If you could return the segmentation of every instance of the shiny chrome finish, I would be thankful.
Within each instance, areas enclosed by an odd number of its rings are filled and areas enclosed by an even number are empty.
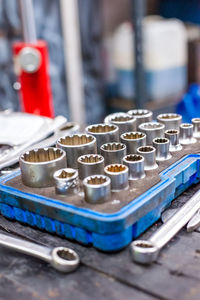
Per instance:
[[[122,133],[131,131],[135,131],[136,129],[136,118],[127,113],[121,112],[117,112],[119,113],[114,113],[109,115],[104,119],[104,123],[107,123],[117,125],[119,129],[119,135],[120,137]]]
[[[200,118],[193,118],[192,121],[193,127],[194,125],[193,129],[194,133],[193,131],[193,136],[196,138],[200,138]]]
[[[122,143],[124,143],[126,145],[127,149],[127,154],[133,154],[137,153],[137,148],[141,147],[146,145],[146,134],[141,132],[127,132],[123,134],[122,134],[120,138]]]
[[[140,155],[136,154],[131,154],[133,155],[127,155],[123,158],[123,162],[129,169],[129,180],[136,180],[141,179],[145,177],[144,166],[144,157]]]
[[[68,163],[68,167],[74,168],[78,169],[78,164],[77,160],[79,156],[86,154],[96,154],[97,152],[96,139],[94,136],[85,134],[76,134],[72,135],[68,135],[59,139],[57,142],[57,147],[63,149],[66,153]]]
[[[68,168],[64,168],[56,171],[53,176],[55,181],[55,185],[56,193],[62,195],[70,195],[75,193],[78,192],[79,189],[78,184],[79,183],[78,178],[78,171],[74,169]]]
[[[144,157],[144,170],[152,170],[157,168],[158,166],[156,162],[156,149],[152,146],[142,146],[137,149],[137,154],[138,154]]]
[[[80,263],[80,259],[77,253],[73,250],[69,248],[63,247],[59,247],[51,248],[33,243],[29,241],[18,238],[2,233],[0,233],[0,245],[9,249],[37,258],[49,263],[52,267],[61,272],[68,273],[73,271],[77,269]]]
[[[163,123],[165,126],[165,130],[174,129],[174,130],[178,130],[180,125],[182,121],[182,116],[180,114],[172,113],[163,113],[165,114],[161,114],[157,116],[157,120],[159,123]]]
[[[104,168],[105,175],[109,177],[111,180],[111,190],[117,192],[115,191],[123,190],[127,188],[128,188],[128,168],[126,165],[120,164],[110,164]]]
[[[80,131],[80,124],[76,122],[67,122],[67,123],[63,125],[63,126],[59,128],[60,133],[62,133],[63,131],[64,135],[66,134],[70,135],[74,134],[78,134]]]
[[[150,122],[148,123],[144,123],[139,125],[139,130],[145,133],[146,135],[146,141],[147,145],[152,145],[152,142],[154,138],[160,137],[164,137],[164,135],[165,125],[161,123],[155,122]]]
[[[169,139],[170,146],[169,147],[169,151],[172,152],[180,151],[182,148],[181,144],[179,142],[179,137],[180,135],[179,130],[171,129],[173,130],[166,130],[165,132],[165,136],[168,140]]]
[[[78,164],[79,178],[82,180],[87,177],[92,175],[99,174],[104,174],[104,158],[102,155],[94,154],[87,154],[89,155],[84,155],[79,157],[78,160]]]
[[[119,127],[113,124],[107,124],[101,123],[103,124],[96,124],[86,127],[86,132],[96,137],[97,143],[97,150],[99,154],[100,152],[100,148],[102,144],[113,142],[119,142]]]
[[[62,168],[67,166],[66,156],[65,152],[61,149],[54,148],[48,147],[50,148],[44,148],[36,149],[28,151],[21,155],[19,161],[21,172],[22,181],[24,185],[32,187],[47,187],[54,186],[54,182],[53,175],[55,171]]]
[[[172,156],[169,152],[169,148],[170,144],[169,140],[166,138],[155,138],[153,141],[153,146],[155,147],[156,151],[156,161],[162,161],[170,159]]]
[[[143,123],[150,122],[151,122],[153,117],[153,113],[151,111],[144,109],[135,109],[133,110],[129,110],[128,113],[129,114],[134,117],[136,118],[136,127],[138,130],[139,125]]]
[[[105,162],[105,166],[111,164],[121,164],[124,156],[126,155],[126,145],[122,143],[106,143],[108,144],[104,144],[100,147],[101,153],[101,154],[104,158]]]
[[[109,201],[109,200],[111,193],[111,181],[109,177],[104,175],[94,175],[86,177],[83,181],[83,184],[85,196],[85,200],[90,203],[93,204],[103,203]]]
[[[193,137],[193,128],[194,128],[193,124],[187,123],[182,123],[180,126],[180,143],[183,145],[191,144],[196,143],[197,140]]]

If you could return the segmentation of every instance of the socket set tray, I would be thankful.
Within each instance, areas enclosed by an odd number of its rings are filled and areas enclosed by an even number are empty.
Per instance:
[[[107,202],[101,203],[91,203],[85,200],[83,189],[84,180],[80,185],[80,189],[74,194],[64,197],[56,192],[55,186],[45,187],[32,187],[24,184],[23,178],[20,171],[15,171],[0,178],[0,212],[3,216],[46,231],[81,243],[107,252],[112,251],[116,251],[126,246],[160,218],[162,212],[170,205],[172,200],[194,183],[197,183],[200,179],[200,139],[197,138],[195,143],[184,145],[182,149],[173,153],[170,159],[158,162],[158,167],[154,169],[145,171],[146,175],[143,179],[129,180],[129,187],[119,191],[112,191]],[[25,154],[23,157],[25,161]]]

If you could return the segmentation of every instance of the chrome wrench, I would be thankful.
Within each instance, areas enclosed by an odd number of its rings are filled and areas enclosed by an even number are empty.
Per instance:
[[[48,263],[54,268],[59,271],[64,273],[68,273],[73,271],[79,266],[80,262],[80,260],[78,254],[73,250],[69,248],[63,247],[59,247],[51,248],[44,246],[39,245],[28,241],[10,236],[6,234],[0,233],[0,246],[3,246],[10,249],[15,250],[18,252],[26,254],[40,259]]]
[[[131,253],[134,261],[143,264],[149,264],[156,260],[161,249],[180,231],[180,229],[184,227],[200,208],[200,189],[164,224],[151,236],[149,240],[137,240],[131,243]]]

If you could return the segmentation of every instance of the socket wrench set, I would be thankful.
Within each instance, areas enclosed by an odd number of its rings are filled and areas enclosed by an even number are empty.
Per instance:
[[[108,252],[118,250],[126,246],[160,218],[162,212],[170,205],[171,201],[175,198],[192,184],[198,182],[200,178],[200,118],[191,119],[191,123],[182,123],[181,115],[170,113],[157,115],[157,121],[152,121],[152,112],[147,110],[135,110],[124,113],[114,113],[105,118],[104,123],[87,126],[82,132],[62,135],[58,138],[55,146],[51,147],[31,149],[20,155],[19,161],[20,169],[0,178],[0,212],[4,216],[59,235]]]

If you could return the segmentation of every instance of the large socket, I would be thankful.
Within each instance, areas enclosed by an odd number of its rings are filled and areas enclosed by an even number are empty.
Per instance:
[[[193,137],[193,131],[194,125],[190,123],[182,123],[180,126],[180,143],[183,145],[191,144],[196,143],[197,139]]]
[[[119,113],[114,113],[107,116],[104,120],[105,123],[113,124],[118,126],[119,130],[119,135],[120,137],[122,133],[131,131],[135,131],[136,129],[136,118],[135,118],[127,113],[121,112],[117,112]]]
[[[193,129],[193,136],[196,138],[200,138],[200,118],[194,118],[192,119]]]
[[[130,155],[126,155],[123,159],[123,163],[128,167],[129,171],[129,180],[136,180],[141,179],[145,177],[144,166],[144,157],[141,155],[136,154],[132,154]]]
[[[180,114],[170,113],[163,113],[165,114],[160,114],[157,116],[157,120],[159,123],[163,123],[165,126],[165,130],[174,129],[174,130],[178,130],[180,125],[182,121],[182,116]]]
[[[140,124],[150,122],[152,121],[153,115],[152,111],[145,109],[132,109],[134,110],[129,110],[128,113],[129,114],[135,118],[136,118],[136,129],[138,129]]]
[[[105,162],[105,166],[111,164],[121,164],[124,156],[126,155],[126,145],[122,143],[106,143],[108,144],[103,144],[100,148],[101,154],[104,158]]]
[[[124,143],[126,146],[127,150],[127,154],[133,154],[137,153],[137,148],[141,147],[146,145],[146,134],[141,132],[127,132],[123,134],[122,134],[120,138],[122,143]]]
[[[165,133],[165,137],[169,139],[170,146],[169,147],[169,151],[172,152],[180,151],[182,148],[181,144],[179,142],[179,137],[180,135],[179,130],[175,130],[171,129],[173,130],[166,130]]]
[[[74,169],[70,168],[63,168],[56,171],[53,176],[54,177],[56,194],[63,195],[72,195],[78,192],[79,189],[78,184],[79,183],[78,176],[78,171]]]
[[[49,187],[54,185],[54,181],[53,176],[56,170],[60,169],[67,166],[66,153],[61,149],[49,147],[50,148],[44,148],[36,149],[29,151],[25,152],[24,154],[20,156],[19,162],[21,171],[21,175],[22,181],[26,186],[39,188],[44,187]]]
[[[87,177],[92,175],[99,174],[104,174],[104,158],[102,155],[94,154],[87,154],[89,155],[84,155],[79,157],[78,160],[78,164],[79,178],[82,180]]]
[[[79,156],[86,154],[96,154],[97,152],[96,138],[94,136],[85,134],[76,134],[72,135],[68,135],[59,139],[57,142],[57,147],[64,150],[66,153],[68,163],[68,167],[77,169],[78,167],[78,163],[77,161]]]
[[[143,123],[139,125],[139,130],[145,133],[146,135],[146,144],[148,145],[152,145],[152,142],[154,138],[159,137],[164,137],[165,125],[161,123],[155,122],[151,122],[147,123]]]
[[[114,193],[115,192],[128,188],[128,171],[129,171],[127,166],[122,164],[110,164],[104,168],[105,175],[109,177],[111,180],[111,189]]]
[[[92,135],[96,138],[97,144],[97,150],[99,154],[101,145],[106,144],[104,143],[119,142],[119,127],[113,124],[107,124],[101,123],[103,124],[96,124],[86,127],[86,131],[87,133]]]
[[[155,147],[156,151],[156,160],[158,161],[162,161],[170,159],[172,157],[169,151],[170,144],[169,139],[165,138],[155,138],[153,141],[153,146]]]
[[[93,204],[103,203],[109,201],[111,193],[111,181],[109,177],[104,175],[91,175],[93,176],[86,177],[83,181],[83,185],[85,196],[85,200],[90,203]]]
[[[156,169],[158,166],[156,162],[156,151],[155,147],[151,146],[143,146],[138,148],[137,151],[138,154],[144,157],[144,170],[146,171]]]

